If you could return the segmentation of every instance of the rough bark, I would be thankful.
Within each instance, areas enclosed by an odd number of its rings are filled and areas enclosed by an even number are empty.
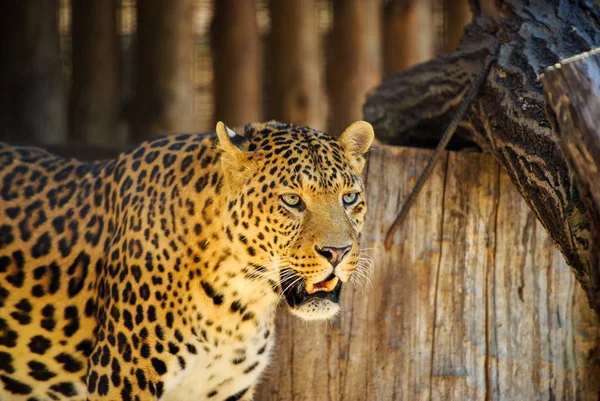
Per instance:
[[[2,3],[0,15],[0,52],[2,59],[0,66],[0,139],[14,141],[31,141],[37,143],[55,143],[66,139],[66,110],[58,28],[58,0],[19,0]]]
[[[596,244],[590,248],[590,288],[595,291],[593,297],[600,298],[600,237],[600,82],[600,54],[598,50],[590,55],[586,54],[563,61],[545,72],[541,80],[544,86],[544,92],[549,109],[547,110],[561,149],[575,174],[582,198],[588,210],[588,219],[591,224],[592,239],[590,244]]]
[[[317,129],[325,129],[325,119],[327,115],[325,96],[323,92],[322,73],[320,67],[320,45],[316,4],[316,0],[270,0],[270,7],[272,24],[270,38],[269,60],[272,65],[271,84],[272,91],[270,100],[271,106],[272,118],[287,122],[310,126]]]
[[[261,107],[262,76],[261,65],[262,58],[260,37],[256,17],[256,0],[220,0],[215,3],[215,12],[212,24],[211,33],[215,89],[215,114],[216,120],[221,120],[230,126],[240,126],[249,122],[260,121],[262,116]]]
[[[120,112],[119,41],[117,29],[117,0],[72,0],[72,42],[73,80],[70,103],[70,138],[91,144],[106,145],[115,140],[117,124]]]
[[[132,140],[139,141],[146,139],[160,132],[188,132],[194,129],[193,97],[194,93],[193,77],[194,55],[194,38],[193,21],[194,0],[176,0],[172,1],[156,0],[145,0],[137,3],[137,39],[135,101],[135,107],[132,131]]]
[[[328,61],[328,76],[329,96],[331,108],[331,119],[329,132],[335,135],[340,135],[349,124],[362,118],[362,106],[366,98],[367,92],[375,87],[381,81],[381,26],[380,22],[381,4],[380,0],[333,0],[333,26],[329,42]]]
[[[470,142],[494,154],[565,257],[588,296],[591,304],[600,316],[600,299],[594,296],[590,281],[589,268],[590,226],[584,215],[585,210],[571,172],[557,144],[544,111],[544,96],[539,76],[546,68],[562,59],[600,46],[600,11],[593,0],[532,0],[526,3],[518,0],[482,1],[471,0],[474,17],[457,51],[442,56],[385,80],[373,96],[368,99],[364,109],[365,118],[373,124],[380,140],[397,145],[435,146],[444,128],[451,119],[469,83],[480,70],[495,42],[500,41],[498,61],[491,71],[479,98],[474,102],[469,113],[461,125],[455,147],[466,146]]]
[[[384,14],[384,75],[390,75],[417,64],[430,60],[435,54],[435,32],[431,7],[432,0],[392,0],[386,2]]]
[[[589,309],[585,294],[578,285],[561,255],[500,167],[490,155],[462,152],[445,152],[403,227],[397,234],[391,252],[383,251],[386,230],[430,155],[430,151],[383,146],[370,153],[366,176],[369,209],[362,245],[366,250],[361,253],[373,259],[374,269],[369,281],[355,273],[362,285],[347,284],[342,290],[340,315],[326,323],[306,323],[282,310],[278,311],[277,340],[274,359],[256,396],[257,400],[334,401],[396,400],[424,401],[436,400],[453,401],[478,400],[513,401],[524,400],[597,401],[600,394],[599,332],[594,313]]]

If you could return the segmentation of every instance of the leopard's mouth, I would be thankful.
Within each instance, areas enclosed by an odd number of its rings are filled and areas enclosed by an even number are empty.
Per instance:
[[[319,299],[328,300],[337,304],[339,300],[339,296],[341,291],[342,283],[333,273],[323,281],[316,283],[306,283],[304,280],[297,285],[287,286],[283,282],[284,295],[289,306],[293,308],[299,307],[313,300]]]

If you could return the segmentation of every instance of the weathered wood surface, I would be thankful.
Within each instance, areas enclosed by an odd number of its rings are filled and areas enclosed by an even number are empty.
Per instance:
[[[596,401],[600,395],[600,335],[598,323],[579,285],[542,227],[501,168],[491,156],[472,153],[450,153],[439,163],[395,240],[391,252],[383,252],[383,241],[386,231],[432,152],[423,150],[382,147],[371,152],[366,178],[370,207],[363,246],[376,265],[370,282],[362,286],[347,285],[342,293],[342,314],[328,323],[316,324],[303,322],[281,310],[278,319],[277,343],[274,360],[258,392],[256,400],[317,401],[388,400],[567,400]]]
[[[543,88],[538,78],[547,67],[563,59],[600,46],[600,9],[594,0],[470,0],[473,17],[457,50],[439,57],[384,80],[364,106],[365,119],[373,124],[379,139],[389,144],[408,146],[435,146],[473,79],[481,70],[492,49],[498,44],[497,62],[491,70],[478,98],[473,102],[451,145],[458,147],[466,145],[468,139],[493,155],[506,170],[517,188],[562,253],[585,290],[591,303],[600,318],[600,290],[590,278],[590,229],[576,183],[554,136],[546,115]]]

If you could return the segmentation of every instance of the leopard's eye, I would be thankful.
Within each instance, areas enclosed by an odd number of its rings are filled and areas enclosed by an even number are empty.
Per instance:
[[[297,194],[287,193],[289,194],[284,194],[280,197],[281,199],[287,206],[292,207],[299,207],[301,204],[301,198]]]
[[[344,194],[342,197],[343,202],[345,206],[350,206],[356,203],[359,197],[357,192],[351,192]]]

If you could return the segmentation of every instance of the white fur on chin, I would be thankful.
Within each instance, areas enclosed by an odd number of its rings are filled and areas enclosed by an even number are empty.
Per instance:
[[[326,299],[315,298],[302,305],[297,307],[289,308],[291,313],[305,320],[325,320],[330,319],[339,313],[340,307],[338,304]]]

